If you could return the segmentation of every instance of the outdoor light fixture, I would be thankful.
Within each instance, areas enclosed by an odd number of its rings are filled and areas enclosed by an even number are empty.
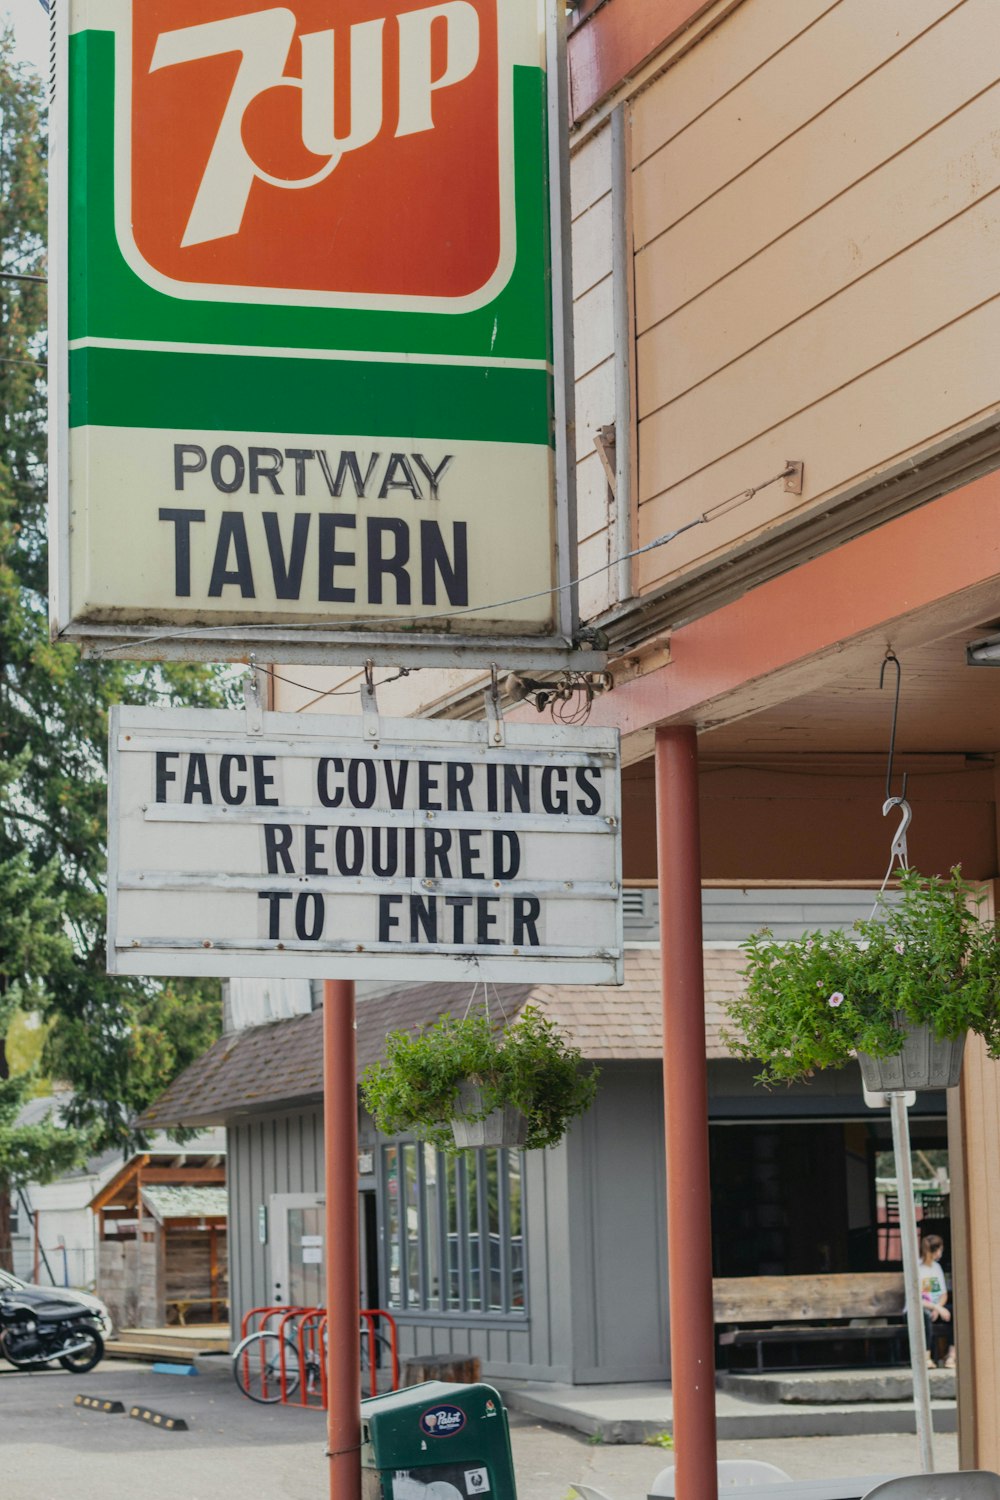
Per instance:
[[[966,661],[969,666],[1000,666],[1000,633],[968,644],[966,650]]]

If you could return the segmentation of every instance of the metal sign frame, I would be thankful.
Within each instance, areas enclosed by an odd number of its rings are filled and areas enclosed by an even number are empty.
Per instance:
[[[619,730],[483,721],[479,723],[264,712],[252,721],[240,711],[113,707],[109,744],[108,972],[147,975],[326,977],[333,969],[340,979],[492,981],[618,985],[623,982],[620,749]],[[406,872],[401,853],[389,873],[320,872],[300,852],[337,833],[355,831],[354,849],[376,828],[403,830],[412,829],[415,849],[451,833],[451,847],[476,836],[514,840],[506,870],[459,874],[432,862]],[[414,792],[421,769],[415,770],[392,808],[382,797],[366,805],[341,794],[335,805],[312,796],[321,761],[342,794],[356,762],[375,785],[379,764],[404,761],[415,767],[461,765],[469,792],[447,798]],[[531,901],[538,928],[486,939],[479,914],[483,902],[509,902],[489,916],[499,922]],[[444,929],[447,909],[461,905],[470,913],[468,927],[418,932],[413,907],[426,911],[433,901]],[[267,759],[276,790],[217,794],[223,776],[241,775],[247,787]],[[169,931],[124,930],[122,906],[129,893],[138,893],[133,905]],[[219,778],[215,788],[176,800],[186,754],[185,778],[193,775]],[[252,916],[211,910],[211,901],[257,895]],[[310,901],[316,931],[300,935],[297,901]],[[567,916],[554,943],[543,930],[552,917],[550,902]],[[270,836],[296,855],[264,858],[270,829],[290,830]],[[279,802],[283,783],[309,790],[310,800]],[[556,787],[576,788],[564,811],[551,809]],[[358,929],[378,905],[378,929],[374,939]],[[163,904],[188,892],[196,900],[197,931],[187,903]],[[235,832],[250,825],[261,831],[253,844]],[[386,934],[398,926],[400,934],[381,939],[382,910],[388,911]],[[519,806],[508,789],[517,776],[522,787]],[[153,782],[157,755],[165,780],[160,788]],[[336,899],[363,903],[337,913]],[[485,789],[495,808],[475,806]],[[219,938],[228,922],[240,935]],[[519,876],[522,860],[536,868]],[[598,873],[587,876],[587,854]]]
[[[525,632],[486,615],[480,628],[475,625],[479,611],[449,611],[396,625],[374,621],[325,623],[320,617],[298,624],[177,622],[168,618],[134,623],[72,619],[70,556],[72,521],[70,509],[68,268],[69,202],[69,0],[61,0],[53,15],[53,95],[50,130],[51,191],[50,196],[50,397],[52,410],[50,470],[51,624],[53,638],[76,641],[88,653],[151,660],[245,660],[251,651],[268,660],[354,666],[367,658],[380,665],[478,668],[498,660],[504,665],[554,669],[601,670],[607,655],[579,637],[578,591],[574,579],[576,560],[575,463],[569,440],[574,428],[572,297],[570,246],[568,118],[564,7],[556,0],[544,0],[546,21],[546,73],[549,170],[548,224],[551,240],[554,451],[550,537],[552,552],[552,609],[549,633]]]

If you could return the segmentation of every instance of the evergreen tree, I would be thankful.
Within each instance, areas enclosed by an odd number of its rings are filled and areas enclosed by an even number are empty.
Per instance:
[[[106,749],[108,709],[114,702],[219,705],[225,696],[218,674],[204,667],[84,661],[73,646],[49,640],[47,615],[46,458],[47,437],[45,97],[36,73],[13,62],[13,33],[0,31],[0,767],[0,919],[17,910],[28,930],[9,943],[0,933],[0,1128],[13,1093],[4,1039],[13,1006],[35,1006],[51,1025],[44,1062],[51,1075],[72,1085],[69,1123],[91,1127],[94,1145],[128,1142],[135,1114],[219,1033],[220,999],[218,983],[111,978],[105,973]],[[0,1256],[9,1220],[0,1154]]]

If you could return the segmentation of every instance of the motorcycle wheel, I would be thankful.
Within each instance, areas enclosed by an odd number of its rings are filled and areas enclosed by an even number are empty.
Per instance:
[[[72,1373],[83,1374],[94,1368],[105,1354],[103,1337],[95,1330],[90,1329],[85,1333],[91,1342],[91,1349],[82,1349],[74,1353],[59,1357],[58,1362],[64,1369]]]

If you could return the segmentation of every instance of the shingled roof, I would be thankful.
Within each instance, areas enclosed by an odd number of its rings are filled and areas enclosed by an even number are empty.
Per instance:
[[[226,1035],[175,1080],[168,1090],[146,1110],[140,1122],[145,1128],[223,1123],[238,1114],[268,1111],[319,1101],[323,1095],[321,1010]],[[625,981],[622,987],[498,985],[495,990],[504,1013],[512,1020],[528,1002],[539,1006],[589,1061],[660,1059],[663,1047],[658,948],[626,948]],[[357,1074],[382,1057],[385,1037],[392,1030],[409,1030],[431,1023],[444,1013],[462,1014],[470,1002],[468,984],[440,983],[407,986],[360,1001],[357,1008]],[[720,1037],[727,1001],[740,991],[744,956],[735,948],[705,948],[706,1054],[710,1059],[730,1056]]]

